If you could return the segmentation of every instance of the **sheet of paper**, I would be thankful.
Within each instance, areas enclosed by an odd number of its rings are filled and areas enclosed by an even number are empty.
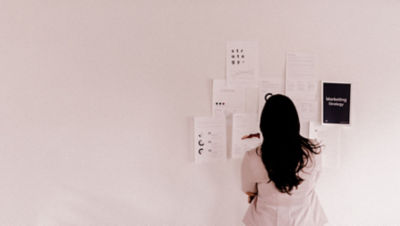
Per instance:
[[[321,153],[322,157],[322,166],[325,168],[340,168],[340,151],[341,133],[341,129],[336,126],[323,126],[315,122],[310,122],[309,135],[310,139],[316,139],[322,145],[322,149]]]
[[[312,54],[291,52],[287,53],[286,60],[286,95],[292,98],[303,99],[317,99],[318,83],[315,77],[315,56]]]
[[[226,122],[225,117],[194,117],[194,146],[195,162],[205,162],[210,161],[221,160],[226,159],[227,155],[226,128]]]
[[[257,114],[234,114],[232,118],[232,158],[242,158],[245,152],[257,147],[261,144],[261,137],[259,138],[254,137],[247,139],[241,139],[245,136],[252,134],[260,133],[259,128],[259,122]]]
[[[258,109],[259,115],[261,115],[263,108],[265,104],[265,96],[267,93],[278,94],[283,94],[284,88],[284,86],[282,80],[277,78],[263,78],[258,81],[259,88],[258,105]]]
[[[286,73],[285,92],[287,96],[291,98],[295,105],[299,115],[301,126],[301,134],[306,136],[309,132],[308,121],[319,121],[319,112],[320,100],[318,97],[318,83],[315,74],[315,57],[313,54],[293,52],[288,52],[286,58]]]
[[[259,93],[258,95],[259,89],[256,87],[249,87],[245,88],[245,113],[257,113],[258,111],[258,101]]]
[[[300,123],[300,132],[302,136],[308,137],[309,135],[309,122],[312,121],[319,121],[320,114],[319,113],[320,110],[319,105],[319,101],[317,100],[307,100],[303,99],[297,100],[298,99],[293,99],[293,103],[294,102],[299,115]]]
[[[350,125],[350,118],[351,84],[349,83],[342,83],[322,82],[322,108],[323,106],[322,114],[323,120],[321,121],[325,124],[331,124]]]
[[[309,100],[295,99],[293,100],[296,106],[296,108],[299,114],[300,120],[305,122],[312,121],[319,121],[319,102],[318,100]]]
[[[226,80],[213,80],[213,92],[212,109],[214,116],[219,115],[223,115],[227,116],[236,113],[244,113],[246,110],[246,89],[243,87],[237,87],[233,85],[228,85]]]
[[[252,84],[255,85],[257,79],[259,74],[259,61],[258,44],[257,42],[243,41],[231,41],[227,42],[226,53],[226,67],[227,79],[229,84],[242,85],[248,86]]]

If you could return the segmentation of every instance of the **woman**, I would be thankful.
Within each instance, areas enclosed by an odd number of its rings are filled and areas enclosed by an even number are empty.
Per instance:
[[[321,167],[321,158],[319,154],[319,146],[308,139],[301,136],[299,118],[295,107],[293,103],[288,97],[281,95],[271,95],[266,102],[260,120],[260,128],[264,140],[260,147],[249,151],[245,155],[242,164],[242,190],[249,195],[249,199],[250,205],[243,220],[246,226],[318,226],[323,225],[328,221],[321,206],[314,189]]]

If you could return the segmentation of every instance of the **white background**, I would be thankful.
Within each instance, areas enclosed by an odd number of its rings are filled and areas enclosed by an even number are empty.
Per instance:
[[[258,40],[260,44],[261,75],[275,74],[283,78],[286,51],[298,51],[315,53],[318,59],[317,76],[319,80],[352,82],[352,127],[343,130],[342,143],[342,168],[338,170],[326,170],[322,176],[318,189],[322,203],[333,225],[399,225],[400,181],[399,171],[400,97],[399,91],[400,73],[400,0],[354,0],[342,1],[312,0],[292,1],[288,0],[152,1],[91,1],[87,0],[75,1],[22,1],[2,0],[0,7],[0,225],[211,225],[226,226],[239,225],[247,207],[247,197],[241,193],[239,175],[240,159],[208,164],[193,164],[190,122],[193,116],[211,116],[211,79],[225,78],[225,48],[227,40]]]

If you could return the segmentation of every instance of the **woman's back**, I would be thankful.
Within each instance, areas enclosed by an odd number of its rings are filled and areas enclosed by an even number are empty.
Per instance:
[[[328,222],[314,190],[316,182],[318,178],[321,166],[321,159],[320,155],[313,155],[306,166],[299,172],[299,176],[303,179],[302,183],[291,191],[291,195],[280,192],[269,178],[261,157],[261,151],[259,146],[258,148],[247,152],[244,157],[242,167],[242,190],[245,192],[257,193],[256,197],[251,203],[243,221],[248,226],[256,226],[260,225],[271,226],[319,226]]]

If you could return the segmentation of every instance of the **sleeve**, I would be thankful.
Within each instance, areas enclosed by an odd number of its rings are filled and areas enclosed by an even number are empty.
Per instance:
[[[251,165],[250,153],[248,152],[246,152],[246,154],[244,156],[241,167],[241,177],[242,191],[245,192],[249,192],[256,193],[257,191],[256,181],[254,175]]]

